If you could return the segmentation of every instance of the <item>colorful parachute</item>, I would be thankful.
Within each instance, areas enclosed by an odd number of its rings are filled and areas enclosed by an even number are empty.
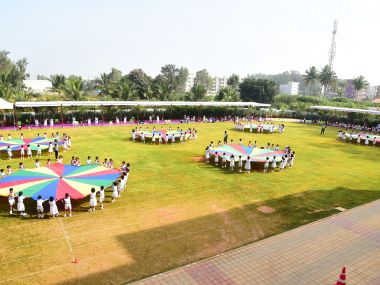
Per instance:
[[[64,198],[65,193],[69,193],[72,199],[80,199],[90,194],[91,188],[94,187],[98,190],[100,186],[109,187],[118,178],[120,173],[118,169],[110,169],[103,166],[95,165],[77,166],[58,164],[54,164],[45,167],[21,170],[11,174],[0,180],[0,196],[7,196],[9,193],[9,188],[13,188],[15,193],[22,191],[26,197],[30,197],[36,200],[39,194],[43,199],[47,199],[51,196],[58,200]]]
[[[157,130],[153,131],[149,130],[140,130],[135,132],[136,138],[141,138],[142,134],[144,134],[144,137],[147,138],[151,139],[153,136],[154,135],[157,139],[161,133],[161,135],[162,138],[166,137],[166,134],[168,134],[168,138],[170,139],[174,136],[176,138],[180,138],[181,133],[185,135],[186,138],[190,137],[190,135],[189,131],[180,131],[176,130],[172,131],[168,131],[164,129],[160,129],[162,130]]]
[[[64,141],[62,139],[48,138],[36,138],[34,139],[14,139],[6,141],[0,142],[0,150],[7,150],[8,146],[14,151],[20,150],[23,145],[25,146],[30,145],[32,151],[38,150],[37,149],[37,145],[40,145],[41,150],[47,149],[48,148],[50,143],[54,144],[57,141],[58,145],[62,145]]]
[[[276,151],[272,149],[268,149],[254,148],[237,144],[230,144],[228,145],[224,145],[220,147],[213,148],[210,152],[211,155],[217,155],[221,158],[225,152],[226,160],[229,161],[231,155],[234,155],[236,161],[241,154],[243,161],[247,160],[247,156],[250,156],[251,161],[256,162],[264,162],[267,156],[272,161],[275,155],[277,161],[281,161],[283,156],[286,154],[283,150]]]

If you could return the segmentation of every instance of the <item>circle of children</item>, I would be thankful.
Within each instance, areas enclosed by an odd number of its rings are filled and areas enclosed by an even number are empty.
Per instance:
[[[373,146],[378,146],[380,145],[379,140],[380,142],[380,135],[376,135],[365,133],[360,132],[356,133],[351,131],[349,133],[347,129],[345,131],[339,130],[338,133],[338,139],[342,140],[343,142],[347,142],[359,144],[363,144],[364,142],[364,145],[368,146],[372,145]]]
[[[261,162],[254,161],[249,155],[245,157],[241,155],[235,158],[233,154],[229,156],[226,152],[219,154],[217,152],[213,153],[215,166],[221,166],[222,169],[227,168],[227,161],[229,157],[229,168],[231,172],[235,171],[236,169],[235,163],[237,162],[237,168],[238,172],[243,173],[243,161],[245,161],[244,167],[245,173],[250,173],[252,168],[252,162],[260,163]],[[268,157],[261,163],[263,168],[262,172],[267,174],[268,170],[274,173],[277,167],[279,172],[283,171],[287,167],[291,168],[294,164],[295,158],[295,152],[287,145],[284,150],[283,149],[284,154],[278,162],[276,156]],[[214,144],[212,140],[209,146],[207,146],[205,150],[205,154],[206,162],[210,162],[211,156],[211,152],[214,148]],[[261,146],[260,149],[267,149],[275,151],[279,151],[281,149],[277,143],[276,147],[274,144],[267,143],[267,147]],[[252,148],[257,148],[257,142],[252,143],[250,140],[247,147]],[[227,139],[228,135],[225,131],[224,140],[224,146],[228,145]],[[238,143],[240,146],[244,146],[241,138]],[[217,147],[222,147],[221,141],[218,141]],[[233,146],[234,142],[232,138],[229,144]]]
[[[197,131],[194,127],[193,129],[189,128],[184,131],[178,127],[175,131],[170,126],[167,131],[168,133],[162,132],[161,134],[160,130],[156,130],[155,125],[150,132],[149,127],[146,127],[144,131],[141,126],[132,130],[132,139],[135,143],[137,138],[139,138],[141,142],[145,144],[147,139],[150,139],[151,144],[157,144],[161,145],[163,144],[168,145],[169,143],[174,144],[176,140],[182,142],[180,143],[184,143],[189,140],[197,141]]]
[[[259,134],[262,133],[266,132],[271,134],[275,132],[276,128],[280,134],[284,132],[285,129],[285,125],[284,124],[280,124],[276,127],[274,123],[266,124],[261,124],[261,123],[256,125],[254,124],[241,124],[240,122],[236,122],[235,125],[235,129],[239,131],[248,131],[251,133],[255,132]]]
[[[121,174],[117,180],[113,182],[112,186],[111,203],[114,203],[118,197],[120,197],[126,186],[130,170],[130,164],[123,161],[120,168]],[[22,191],[15,193],[13,188],[10,188],[8,196],[9,212],[12,215],[15,210],[19,211],[21,217],[27,216],[24,201],[25,197]],[[49,208],[50,217],[58,217],[59,213],[56,199],[52,196],[44,200],[41,195],[39,195],[36,202],[37,218],[41,219],[45,217],[45,212],[44,203],[48,200]],[[105,187],[100,185],[100,190],[96,192],[95,188],[91,188],[89,203],[89,211],[94,212],[98,204],[97,197],[97,193],[99,200],[99,207],[102,211],[104,209],[105,195]],[[87,156],[86,165],[102,165],[108,168],[114,168],[113,160],[105,158],[102,163],[97,156],[93,163],[91,156]],[[63,205],[64,213],[64,217],[72,217],[72,207],[70,193],[65,193],[65,197],[61,201]],[[62,155],[57,156],[58,150],[58,144],[54,143],[54,152],[56,152],[56,163],[60,164],[64,164],[63,157]],[[63,134],[64,141],[66,141],[67,149],[63,143],[64,152],[70,150],[71,146],[71,138],[65,134]],[[2,168],[0,171],[0,178],[2,178],[13,173],[11,166],[8,165],[6,174]],[[71,163],[72,166],[82,166],[78,157],[72,156]],[[27,154],[27,158],[32,158],[32,151],[28,149]],[[37,168],[41,167],[39,159],[36,159],[35,165]],[[36,152],[36,157],[41,157],[41,152],[38,148]],[[24,169],[24,165],[21,161],[18,166],[20,170]],[[58,140],[59,136],[58,132],[51,135]],[[52,156],[50,144],[48,150],[49,156]],[[47,165],[51,165],[51,159],[47,159]],[[25,159],[25,157],[21,155],[20,159]],[[16,205],[16,209],[14,209],[14,205]],[[9,134],[8,139],[11,139]]]

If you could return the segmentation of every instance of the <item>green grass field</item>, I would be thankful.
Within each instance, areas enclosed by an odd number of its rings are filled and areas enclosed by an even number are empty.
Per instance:
[[[115,204],[105,203],[105,211],[87,212],[88,199],[75,203],[74,217],[38,220],[33,217],[22,219],[18,216],[8,216],[7,199],[0,199],[0,284],[119,284],[135,280],[226,251],[337,213],[336,207],[350,208],[380,198],[380,148],[368,147],[342,143],[336,140],[337,129],[329,128],[324,136],[319,136],[319,126],[286,123],[285,134],[248,134],[234,131],[232,122],[211,124],[189,124],[198,130],[198,141],[165,146],[135,143],[130,140],[132,127],[95,127],[63,129],[72,136],[73,149],[64,155],[66,164],[72,155],[80,156],[82,164],[88,155],[113,158],[117,166],[124,160],[130,162],[132,167],[126,191]],[[224,130],[228,130],[234,140],[257,140],[260,146],[268,142],[283,145],[290,145],[297,153],[294,167],[283,172],[265,174],[256,172],[249,174],[229,173],[199,160],[210,141],[222,140]],[[264,213],[258,210],[263,205],[274,209],[273,213]],[[34,214],[35,203],[26,203],[27,211]],[[23,131],[26,138],[36,137],[36,131]],[[16,171],[19,160],[15,159],[10,163]],[[5,168],[9,161],[1,160],[1,168]],[[32,167],[35,161],[27,161],[24,166]],[[79,263],[72,263],[74,254]],[[16,132],[12,132],[13,138],[20,135]],[[44,155],[42,164],[46,164]]]

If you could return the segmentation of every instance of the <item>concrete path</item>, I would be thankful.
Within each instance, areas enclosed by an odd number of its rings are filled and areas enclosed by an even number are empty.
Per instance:
[[[380,285],[380,199],[373,202],[339,214],[237,249],[208,259],[145,279],[135,282],[134,285],[154,285],[163,284],[190,285],[216,284],[220,285],[251,284],[298,284],[335,284],[343,265],[347,266],[347,284]]]

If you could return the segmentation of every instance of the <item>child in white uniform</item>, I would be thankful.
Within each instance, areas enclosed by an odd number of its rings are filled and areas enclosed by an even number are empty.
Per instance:
[[[234,171],[235,165],[235,159],[233,155],[231,155],[230,158],[230,171]]]
[[[214,162],[217,167],[219,165],[219,161],[218,152],[215,152]]]
[[[162,136],[160,132],[159,137],[159,145],[163,144],[162,143]]]
[[[53,152],[53,147],[52,143],[49,143],[48,150],[48,155],[51,156],[52,156]]]
[[[23,144],[20,149],[20,158],[23,159],[24,159],[25,155],[25,147]]]
[[[243,156],[239,155],[238,162],[238,171],[241,172],[242,172],[242,168],[243,164],[242,157]]]
[[[266,159],[264,163],[264,168],[263,173],[267,173],[269,166],[269,157],[266,157]]]
[[[13,157],[12,150],[10,147],[10,146],[7,147],[8,159],[11,160],[12,160],[12,155]]]
[[[105,193],[104,186],[100,186],[99,195],[99,199],[100,209],[103,210],[103,204],[105,200]]]
[[[35,162],[35,167],[38,168],[41,166],[40,163],[40,162],[37,158]]]
[[[96,193],[95,188],[92,188],[91,191],[90,195],[90,199],[89,203],[90,207],[89,211],[95,211],[95,208],[97,204]]]
[[[155,144],[156,138],[155,134],[153,134],[152,137],[151,144]]]
[[[247,159],[245,165],[245,169],[247,173],[250,173],[251,169],[251,160],[250,156],[247,156]]]
[[[8,199],[9,207],[10,211],[9,212],[11,216],[13,212],[13,206],[15,203],[15,198],[13,190],[13,188],[10,188],[9,191]]]
[[[276,160],[276,156],[274,156],[271,164],[272,172],[275,172],[275,169],[277,165]]]
[[[222,160],[222,168],[226,168],[226,163],[227,165],[226,161],[227,161],[226,157],[226,153],[223,153]]]
[[[36,157],[41,157],[41,148],[39,144],[37,146],[37,153]]]
[[[121,182],[121,180],[118,180],[117,190],[118,192],[118,197],[121,197],[121,193],[123,190],[123,186]],[[123,178],[124,180],[124,177]]]
[[[86,163],[87,165],[91,165],[92,163],[91,156],[88,156]]]
[[[32,158],[32,151],[30,145],[27,145],[27,158]]]
[[[44,218],[44,211],[43,202],[46,200],[43,200],[41,195],[39,195],[37,201],[36,200],[37,208],[36,206],[37,212],[37,218],[41,219]]]
[[[25,196],[23,194],[22,190],[21,192],[18,193],[17,208],[18,212],[20,212],[20,216],[26,216],[27,214],[25,212],[25,206],[23,200],[24,202]]]
[[[368,146],[369,144],[369,136],[367,136],[365,141],[365,145]]]
[[[176,143],[175,142],[175,138],[174,134],[172,134],[171,141],[172,144]]]
[[[53,196],[50,196],[49,201],[50,209],[50,213],[52,217],[58,217],[59,215],[58,209],[56,203],[56,202]]]
[[[71,217],[72,215],[72,210],[71,199],[69,193],[66,193],[65,196],[64,200],[63,198],[64,208],[64,217],[67,217],[66,212],[68,212],[68,216]]]
[[[112,186],[112,198],[111,203],[114,203],[115,202],[117,197],[118,197],[118,191],[117,182],[115,181]]]
[[[206,147],[205,154],[206,162],[209,162],[210,155],[209,148],[210,147]]]

